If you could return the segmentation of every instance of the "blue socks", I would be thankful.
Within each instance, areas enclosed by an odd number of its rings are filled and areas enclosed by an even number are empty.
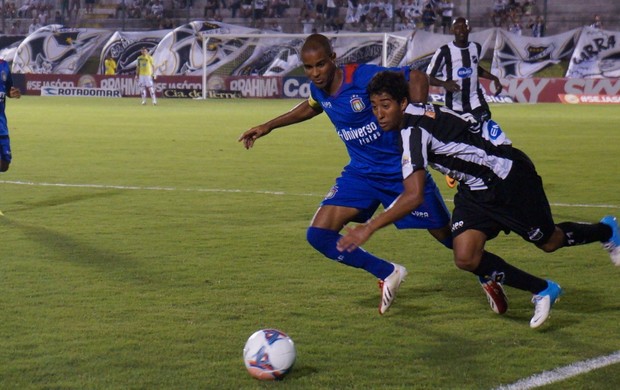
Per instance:
[[[358,248],[351,252],[339,252],[336,247],[337,242],[341,236],[338,232],[326,229],[313,227],[309,227],[307,231],[307,241],[318,251],[328,258],[356,268],[361,268],[372,274],[379,279],[384,279],[392,273],[394,269],[392,264],[371,254],[360,248]]]
[[[448,237],[442,240],[439,240],[439,242],[445,246],[447,248],[451,250],[452,248],[453,250],[453,239],[452,235],[449,235]]]

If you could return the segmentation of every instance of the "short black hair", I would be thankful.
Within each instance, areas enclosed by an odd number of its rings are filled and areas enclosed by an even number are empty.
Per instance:
[[[373,76],[367,87],[368,96],[385,93],[391,96],[395,100],[400,103],[404,99],[409,100],[409,87],[407,82],[403,73],[392,71],[381,71]]]
[[[316,33],[308,36],[302,46],[301,51],[302,52],[323,50],[326,55],[331,57],[333,54],[333,49],[329,40],[327,37],[321,34]]]

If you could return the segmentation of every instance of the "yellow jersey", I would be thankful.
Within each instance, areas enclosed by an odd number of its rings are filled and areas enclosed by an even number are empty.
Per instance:
[[[109,58],[104,61],[105,73],[105,75],[115,75],[116,73],[117,64],[115,60],[111,58]]]
[[[153,59],[150,55],[140,55],[137,59],[137,74],[140,76],[152,76],[154,72],[154,68]]]

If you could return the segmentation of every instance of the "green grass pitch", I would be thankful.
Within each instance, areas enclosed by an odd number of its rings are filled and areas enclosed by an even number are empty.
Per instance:
[[[511,234],[489,242],[489,249],[528,271],[558,281],[566,292],[541,330],[531,330],[528,324],[533,311],[529,294],[509,288],[510,309],[503,317],[492,313],[474,276],[454,268],[451,254],[422,231],[399,231],[391,226],[376,234],[365,249],[408,266],[410,273],[389,313],[378,316],[379,291],[374,277],[323,258],[305,242],[305,230],[317,206],[347,161],[345,150],[325,116],[277,130],[246,151],[236,139],[245,130],[295,106],[295,100],[161,100],[158,107],[141,106],[138,99],[24,98],[7,102],[13,154],[12,168],[0,177],[0,362],[0,389],[237,389],[270,388],[311,389],[492,389],[538,373],[620,350],[620,268],[614,267],[598,243],[546,254]],[[544,181],[557,220],[596,221],[606,214],[620,214],[620,128],[620,113],[615,106],[493,105],[493,114],[515,144],[532,157]],[[268,327],[280,328],[295,340],[298,353],[294,370],[280,383],[266,385],[248,376],[242,361],[242,345],[255,330]],[[620,367],[615,364],[547,386],[546,389],[615,389],[620,380]],[[434,175],[450,207],[453,193],[440,176]]]

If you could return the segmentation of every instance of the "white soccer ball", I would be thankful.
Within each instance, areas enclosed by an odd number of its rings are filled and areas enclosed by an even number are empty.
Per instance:
[[[293,341],[287,334],[275,329],[262,329],[251,335],[247,341],[243,350],[243,357],[245,365],[249,373],[255,378],[261,380],[278,380],[284,377],[291,369],[296,359],[296,349]]]

